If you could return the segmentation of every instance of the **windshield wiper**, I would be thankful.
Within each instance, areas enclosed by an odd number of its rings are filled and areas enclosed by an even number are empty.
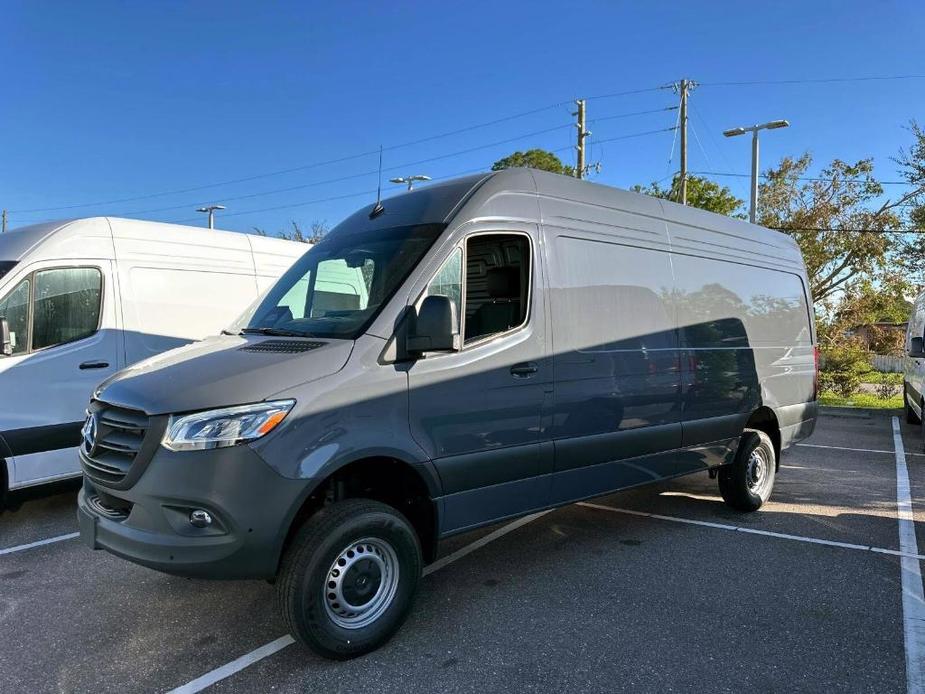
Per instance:
[[[270,336],[293,337],[313,337],[310,333],[298,331],[294,331],[267,327],[268,328],[246,328],[242,329],[240,334],[260,334]]]

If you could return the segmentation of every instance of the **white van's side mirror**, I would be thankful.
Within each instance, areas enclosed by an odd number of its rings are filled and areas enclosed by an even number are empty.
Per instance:
[[[10,330],[8,322],[6,318],[0,317],[0,355],[5,356],[11,356],[13,353],[13,348]]]
[[[909,356],[917,358],[925,357],[925,345],[923,345],[923,337],[912,337],[910,343]]]

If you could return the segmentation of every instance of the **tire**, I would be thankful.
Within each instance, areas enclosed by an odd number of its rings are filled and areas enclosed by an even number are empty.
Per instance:
[[[278,607],[293,636],[316,653],[329,659],[344,660],[365,654],[384,644],[400,627],[410,612],[420,579],[423,561],[419,539],[407,519],[392,507],[368,499],[349,499],[325,506],[306,521],[283,556],[277,584]]]
[[[750,512],[758,510],[769,498],[773,489],[777,461],[773,444],[768,435],[761,431],[746,430],[743,434],[733,463],[720,469],[718,476],[719,489],[723,499],[727,505],[739,511]]]
[[[919,416],[918,417],[908,401],[906,386],[904,382],[903,391],[906,422],[914,425],[921,424],[921,420]]]

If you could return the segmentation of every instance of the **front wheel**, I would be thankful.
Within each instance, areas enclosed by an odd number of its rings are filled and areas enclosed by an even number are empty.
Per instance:
[[[421,574],[422,554],[417,535],[407,520],[396,510],[379,502],[363,499],[348,499],[324,507],[306,521],[284,555],[277,585],[278,604],[283,617],[294,637],[320,655],[341,660],[359,656],[381,646],[398,630],[410,611]]]
[[[737,510],[749,512],[757,510],[770,498],[773,487],[776,469],[776,457],[773,444],[768,435],[761,431],[747,429],[743,434],[734,462],[720,469],[718,476],[719,486],[722,497],[727,505]]]

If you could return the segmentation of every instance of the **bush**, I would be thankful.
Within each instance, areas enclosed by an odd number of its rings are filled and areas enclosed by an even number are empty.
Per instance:
[[[836,345],[825,348],[822,353],[823,365],[820,375],[820,385],[823,390],[827,390],[845,398],[849,397],[857,391],[864,375],[872,371],[870,353],[858,339],[843,339]]]

